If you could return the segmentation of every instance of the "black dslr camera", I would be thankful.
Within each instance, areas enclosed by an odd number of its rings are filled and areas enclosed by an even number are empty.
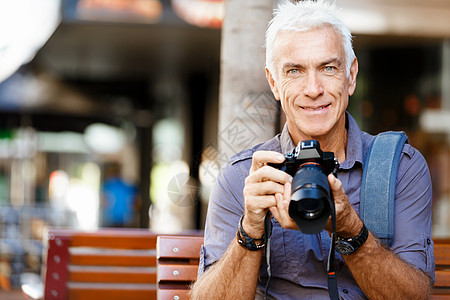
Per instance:
[[[339,164],[333,152],[322,152],[318,140],[306,140],[300,142],[292,152],[285,155],[285,162],[278,164],[269,164],[293,176],[291,200],[289,207],[289,214],[303,233],[310,234],[318,233],[323,230],[331,213],[331,208],[334,202],[327,178],[327,175],[331,173],[336,174]]]

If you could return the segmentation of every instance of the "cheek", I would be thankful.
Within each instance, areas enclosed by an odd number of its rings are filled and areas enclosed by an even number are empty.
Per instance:
[[[340,80],[338,81],[335,80],[333,81],[328,82],[328,93],[334,97],[335,99],[340,100],[342,100],[338,102],[347,101],[348,101],[348,95],[349,97],[348,90],[348,85]]]
[[[293,80],[287,80],[280,83],[280,85],[279,90],[281,98],[285,100],[285,101],[289,103],[290,98],[292,98],[300,93],[299,86],[300,85]]]

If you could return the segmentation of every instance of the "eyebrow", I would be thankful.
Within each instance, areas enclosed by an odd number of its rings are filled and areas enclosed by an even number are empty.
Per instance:
[[[340,66],[342,65],[342,61],[338,58],[331,58],[318,64],[319,67],[324,66],[332,63],[336,63],[339,67]],[[300,64],[288,62],[283,65],[283,70],[292,68],[299,69],[304,68],[304,66]]]
[[[302,68],[304,67],[300,64],[292,63],[289,62],[284,64],[282,69],[284,70],[285,69],[295,68],[296,69]]]
[[[342,65],[342,61],[338,58],[330,58],[330,59],[325,61],[320,64],[320,66],[324,66],[329,64],[331,63],[335,63],[339,66]]]

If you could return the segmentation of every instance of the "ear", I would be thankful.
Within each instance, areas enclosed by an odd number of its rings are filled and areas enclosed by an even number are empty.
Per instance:
[[[350,96],[353,95],[354,92],[356,88],[356,81],[358,70],[358,62],[356,56],[353,61],[350,69],[349,80],[348,93]]]
[[[268,69],[267,67],[265,68],[266,76],[267,80],[269,84],[273,94],[276,100],[280,100],[280,97],[279,92],[274,79],[272,75]]]

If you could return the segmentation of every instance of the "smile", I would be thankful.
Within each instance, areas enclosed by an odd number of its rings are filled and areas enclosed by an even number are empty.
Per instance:
[[[306,110],[313,111],[318,111],[326,108],[331,105],[329,104],[326,105],[318,107],[305,107],[301,106],[301,108]]]

